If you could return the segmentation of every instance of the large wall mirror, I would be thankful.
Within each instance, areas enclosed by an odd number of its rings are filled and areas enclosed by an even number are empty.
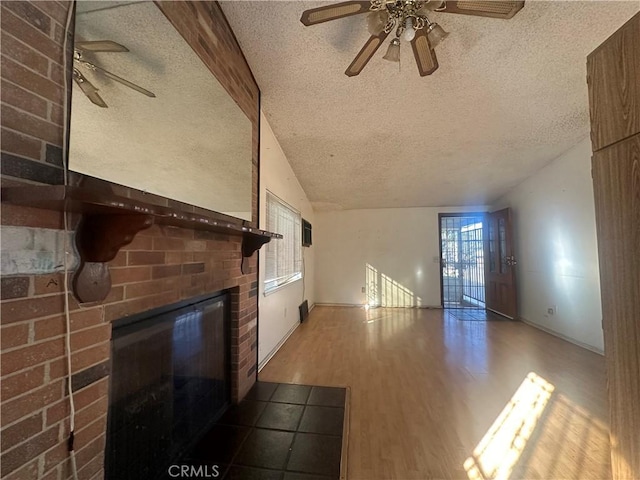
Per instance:
[[[153,2],[125,2],[79,1],[76,8],[74,70],[69,147],[69,166],[72,171],[251,221],[252,203],[252,123],[187,43]]]

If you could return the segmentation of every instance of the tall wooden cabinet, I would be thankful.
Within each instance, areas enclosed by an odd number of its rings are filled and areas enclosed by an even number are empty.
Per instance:
[[[640,12],[588,56],[587,63],[593,154],[592,161],[601,285],[605,350],[610,408],[613,479],[640,479]]]

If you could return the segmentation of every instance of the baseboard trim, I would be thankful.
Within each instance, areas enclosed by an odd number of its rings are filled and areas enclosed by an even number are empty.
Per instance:
[[[262,369],[271,359],[277,352],[281,347],[293,333],[301,324],[299,320],[285,335],[281,340],[272,350],[258,366],[258,374]]]
[[[548,328],[535,323],[528,320],[520,316],[518,319],[524,323],[528,325],[543,331],[547,333],[562,339],[568,342],[598,354],[604,356],[604,351],[585,343],[579,341]]]
[[[319,302],[314,304],[314,308],[317,304],[318,306],[337,307],[359,308],[363,308],[366,306],[361,304],[337,303],[325,303]],[[373,306],[369,308],[375,309],[380,308],[404,308],[427,309],[440,309],[444,308],[440,305],[426,305],[422,306],[402,307],[393,307]]]

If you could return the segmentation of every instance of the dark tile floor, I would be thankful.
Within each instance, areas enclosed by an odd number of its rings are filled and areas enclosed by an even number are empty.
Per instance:
[[[346,388],[338,388],[258,382],[240,404],[231,407],[181,463],[213,467],[218,466],[219,478],[234,480],[318,480],[339,479],[340,469]]]

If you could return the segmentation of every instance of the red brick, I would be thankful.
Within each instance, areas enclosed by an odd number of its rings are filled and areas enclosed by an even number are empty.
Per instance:
[[[2,300],[16,299],[17,298],[26,297],[29,293],[30,277],[14,277],[2,277],[0,280],[1,296]]]
[[[43,142],[40,140],[3,128],[2,127],[1,134],[2,151],[15,154],[32,159],[40,160]]]
[[[107,296],[102,303],[107,304],[122,301],[124,298],[124,286],[113,286],[110,290]]]
[[[59,357],[63,356],[65,352],[64,347],[64,342],[62,338],[58,338],[53,340],[47,341],[2,353],[2,366],[1,364],[2,375],[6,375]]]
[[[64,399],[50,406],[46,410],[46,426],[48,427],[52,425],[60,422],[64,419],[69,416],[70,409],[68,397],[65,397]]]
[[[147,266],[140,267],[135,267],[113,268],[110,270],[112,282],[113,285],[142,282],[151,279],[151,268]]]
[[[23,396],[7,401],[3,398],[3,406],[0,411],[1,423],[3,426],[11,423],[33,412],[35,412],[63,398],[63,389],[64,381],[60,380],[48,384]]]
[[[39,462],[37,458],[33,461],[27,463],[18,469],[13,471],[11,474],[2,477],[3,480],[41,480],[38,475],[38,466]],[[26,458],[25,461],[29,461]]]
[[[7,80],[18,85],[27,90],[58,104],[62,104],[64,95],[63,89],[47,78],[43,77],[8,58],[3,56],[1,60],[2,72],[2,77]],[[41,138],[37,131],[34,136]],[[61,143],[61,137],[56,143]]]
[[[71,351],[77,351],[88,347],[111,339],[111,324],[105,324],[73,333],[71,336]]]
[[[81,351],[73,352],[72,355],[72,372],[75,373],[88,367],[104,361],[109,358],[110,350],[110,344],[108,343],[99,344]]]
[[[49,362],[45,368],[45,376],[51,381],[67,376],[68,372],[68,364],[66,356],[63,358],[57,359]]]
[[[15,347],[26,344],[28,340],[29,328],[29,324],[23,324],[3,326],[0,331],[0,335],[1,347],[3,351]]]
[[[5,451],[40,433],[43,429],[43,417],[42,412],[39,412],[13,425],[2,430],[0,437],[1,439],[1,447],[2,451]]]
[[[105,320],[109,322],[138,313],[144,312],[158,306],[170,304],[177,299],[175,294],[169,294],[166,293],[162,294],[133,299],[105,306]]]
[[[69,3],[65,4],[68,6],[66,6],[54,1],[42,0],[33,2],[35,6],[44,12],[56,21],[62,26],[66,25],[68,7]]]
[[[46,473],[41,477],[37,480],[59,480],[59,472],[57,468],[53,469],[47,473]]]
[[[46,471],[53,468],[69,458],[69,453],[68,448],[67,441],[65,440],[47,451],[44,456],[44,466],[43,470]]]
[[[41,386],[44,384],[44,379],[45,367],[41,365],[28,370],[21,372],[11,376],[3,377],[1,384],[2,398],[4,402],[10,399]]]
[[[62,293],[64,290],[64,273],[51,273],[53,274],[39,275],[34,275],[34,289],[35,295],[51,294],[56,293]],[[69,279],[69,286],[71,289],[71,279]]]
[[[65,126],[63,125],[64,119],[64,113],[63,109],[59,106],[55,104],[50,103],[50,113],[49,117],[50,121],[56,125]]]
[[[165,264],[169,265],[180,264],[184,261],[185,256],[185,252],[173,251],[169,252],[166,252],[165,257]]]
[[[91,422],[82,426],[78,425],[76,429],[75,437],[75,441],[79,447],[87,445],[105,433],[106,429],[106,414],[99,417],[88,420]]]
[[[28,441],[15,448],[4,453],[0,458],[0,471],[3,478],[7,474],[20,467],[27,461],[37,456],[57,443],[59,428],[54,426],[32,438]]]
[[[127,265],[128,252],[125,250],[120,250],[114,259],[109,262],[109,264],[110,268],[115,267],[122,267]]]
[[[82,309],[71,313],[71,330],[76,331],[103,323],[103,308],[98,306],[90,309]]]
[[[64,315],[37,320],[34,324],[35,333],[34,338],[37,341],[62,335],[66,332],[66,319]],[[98,306],[90,309],[72,311],[70,314],[71,328],[72,332],[95,326],[103,323],[102,318],[102,307]]]
[[[25,226],[41,228],[60,229],[64,229],[63,217],[62,213],[57,211],[25,207],[3,203],[0,211],[1,225]],[[2,140],[4,143],[4,136]]]
[[[185,249],[185,242],[182,238],[162,237],[153,237],[153,250],[161,250],[165,251],[170,250],[179,250],[181,251]]]
[[[46,35],[49,35],[51,31],[51,21],[50,17],[34,6],[33,2],[21,1],[17,0],[15,1],[7,2],[3,5],[10,10],[23,20]]]
[[[52,62],[50,66],[49,78],[59,85],[64,86],[64,70],[60,64],[54,63]]]
[[[95,457],[100,455],[104,452],[106,441],[106,435],[103,433],[92,440],[87,444],[77,448],[77,452],[76,455],[78,463],[83,465],[87,464]]]
[[[74,392],[74,397],[76,409],[80,410],[93,403],[102,397],[106,397],[108,395],[109,387],[109,378],[105,377],[82,389]]]
[[[3,104],[1,109],[3,125],[17,131],[34,136],[37,136],[50,143],[58,143],[62,137],[62,128],[47,121],[15,109],[15,108]],[[2,65],[4,75],[4,64],[3,67]]]
[[[131,243],[123,247],[123,249],[128,251],[137,250],[149,251],[153,250],[153,237],[142,235],[136,235]]]
[[[147,251],[132,251],[128,253],[128,266],[145,265],[154,265],[163,264],[165,256],[163,252]]]
[[[102,452],[91,460],[85,465],[78,465],[78,480],[89,480],[95,476],[99,471],[103,470],[104,462],[104,453]]]
[[[126,286],[125,298],[129,299],[151,295],[157,294],[169,290],[173,290],[179,286],[179,278],[170,278],[132,284]]]
[[[2,101],[19,109],[47,120],[48,112],[48,106],[46,101],[41,97],[34,95],[27,91],[8,82],[3,81],[1,89],[1,99]]]
[[[56,62],[62,63],[62,47],[58,45],[49,37],[40,31],[30,25],[3,7],[2,11],[1,20],[2,30],[12,35]]]
[[[44,76],[48,75],[49,61],[47,58],[30,47],[3,32],[1,37],[2,45],[1,44],[2,53],[17,62]]]
[[[170,226],[161,226],[160,228],[162,235],[166,237],[170,237],[188,239],[194,239],[194,230]]]
[[[158,266],[154,266],[152,269],[152,278],[156,279],[179,275],[181,274],[181,265],[162,265]]]
[[[77,411],[76,418],[76,430],[81,430],[93,422],[97,418],[107,415],[108,405],[108,397],[105,396],[98,399],[97,401],[82,409]],[[84,436],[85,443],[82,443],[82,438],[78,438],[77,448],[80,449],[93,440],[94,439]]]
[[[62,294],[47,296],[8,301],[1,303],[0,310],[2,317],[2,324],[8,324],[30,319],[49,316],[63,312],[64,302]]]
[[[57,337],[64,334],[66,330],[65,317],[51,317],[46,319],[34,322],[34,336],[35,342],[49,338]]]

